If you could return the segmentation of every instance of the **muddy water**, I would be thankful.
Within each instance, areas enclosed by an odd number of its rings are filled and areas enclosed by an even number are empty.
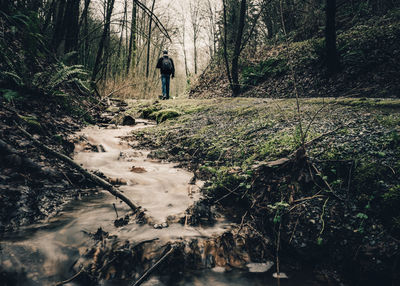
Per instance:
[[[111,179],[118,179],[124,183],[120,188],[131,199],[144,208],[146,213],[152,220],[152,224],[140,225],[133,222],[117,229],[113,226],[117,216],[122,217],[130,211],[126,206],[107,193],[100,192],[73,202],[65,206],[63,212],[45,222],[22,229],[15,233],[8,234],[1,242],[0,262],[3,270],[16,273],[16,285],[52,285],[57,281],[61,281],[73,275],[72,266],[92,242],[87,233],[94,233],[100,226],[103,230],[117,235],[122,239],[133,241],[140,241],[157,238],[161,242],[200,237],[202,238],[220,234],[230,228],[230,224],[221,218],[215,226],[207,228],[186,226],[172,222],[183,215],[187,207],[200,198],[199,188],[202,183],[197,181],[195,185],[188,184],[193,175],[185,170],[176,168],[173,164],[147,159],[148,151],[133,149],[120,138],[135,129],[146,127],[147,123],[143,122],[133,127],[105,128],[89,127],[77,134],[87,138],[76,145],[75,161],[92,171],[98,170]],[[269,273],[250,273],[246,271],[235,271],[227,273],[220,268],[187,274],[177,281],[177,285],[277,285]],[[144,285],[165,285],[156,277],[152,277]],[[100,153],[87,150],[88,142],[93,146],[98,146]],[[168,227],[160,229],[154,228],[154,224],[161,224],[169,221]],[[115,284],[108,282],[103,285],[126,285],[119,283]],[[66,285],[79,285],[72,282]],[[285,282],[280,285],[290,285]]]

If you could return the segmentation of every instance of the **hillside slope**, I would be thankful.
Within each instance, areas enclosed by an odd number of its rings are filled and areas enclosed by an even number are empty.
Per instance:
[[[357,97],[400,97],[399,91],[400,85],[400,74],[398,66],[400,61],[400,12],[395,10],[382,17],[376,17],[343,31],[338,31],[338,48],[342,69],[337,75],[329,78],[326,74],[324,48],[324,39],[316,38],[301,42],[294,42],[290,44],[289,48],[295,72],[296,82],[300,91],[300,97],[336,97],[340,96]],[[241,60],[241,80],[243,96],[270,98],[294,97],[292,76],[288,64],[288,53],[283,45],[261,47],[255,54],[243,56]],[[229,88],[222,59],[214,63],[204,73],[190,92],[191,98],[207,98],[225,96],[230,96],[231,92]]]

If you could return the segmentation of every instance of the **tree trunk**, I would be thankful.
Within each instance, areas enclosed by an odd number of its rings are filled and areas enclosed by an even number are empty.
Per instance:
[[[190,78],[189,77],[188,63],[187,58],[186,46],[185,41],[186,31],[184,26],[181,28],[183,29],[182,32],[183,33],[182,38],[182,45],[184,56],[185,71],[186,79]],[[185,26],[185,23],[184,24]]]
[[[65,26],[63,25],[65,12],[66,0],[60,0],[58,4],[57,11],[57,16],[55,20],[55,25],[54,32],[52,40],[52,47],[56,52],[61,42],[64,37],[65,31]]]
[[[127,65],[126,74],[129,75],[130,65],[132,64],[133,67],[135,67],[135,61],[137,45],[136,44],[136,30],[137,28],[136,23],[137,7],[135,1],[136,0],[133,0],[132,14],[131,23],[131,31],[129,43],[129,50],[127,60]]]
[[[152,23],[153,19],[150,15],[149,24],[147,47],[147,51],[146,68],[146,79],[148,79],[149,75],[149,70],[150,52],[151,37],[152,31]],[[153,0],[151,11],[151,13],[153,13],[156,0]]]
[[[232,89],[233,95],[234,97],[240,95],[240,91],[241,91],[239,83],[239,74],[238,65],[241,48],[243,32],[245,23],[246,7],[246,0],[242,0],[241,2],[240,15],[239,24],[235,42],[234,51],[232,59]]]
[[[224,34],[223,36],[224,58],[227,75],[231,87],[232,89],[232,81],[229,63],[227,47],[227,17],[226,0],[223,0],[223,30]]]
[[[335,25],[336,5],[336,0],[327,0],[326,13],[325,42],[326,40],[326,54],[327,58],[326,60],[328,72],[330,75],[334,74],[340,70],[340,64],[337,50],[336,41],[336,29]]]
[[[126,19],[127,11],[127,0],[125,0],[124,3],[124,11],[122,23],[121,27],[121,31],[118,48],[117,54],[117,58],[115,62],[113,74],[115,81],[115,74],[116,74],[120,71],[120,67],[122,66],[121,71],[124,69],[123,66],[123,59],[121,62],[121,53],[124,33],[125,25],[127,25]]]
[[[85,0],[84,9],[83,9],[81,17],[79,21],[79,29],[82,25],[83,21],[87,21],[88,11],[90,3],[90,0]]]
[[[111,17],[114,5],[115,0],[108,0],[108,8],[103,31],[102,36],[100,40],[96,58],[95,63],[93,69],[92,76],[91,78],[92,82],[95,82],[97,74],[98,74],[101,61],[103,53],[104,46],[107,39],[107,35],[109,34],[111,19]]]
[[[70,52],[76,50],[78,41],[79,27],[79,8],[80,0],[69,0],[67,3],[66,14],[65,12],[64,22],[64,26],[65,24],[67,30],[66,34],[65,47],[65,53]]]

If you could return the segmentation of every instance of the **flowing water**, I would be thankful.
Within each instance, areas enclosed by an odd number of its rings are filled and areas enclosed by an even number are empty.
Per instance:
[[[166,242],[188,238],[203,238],[221,234],[232,226],[221,217],[213,227],[190,227],[177,223],[171,223],[177,218],[184,216],[184,211],[200,197],[200,189],[202,182],[197,181],[195,185],[189,183],[193,176],[190,172],[177,168],[173,164],[152,160],[147,157],[149,151],[134,149],[119,137],[129,134],[133,130],[146,127],[148,122],[139,122],[136,126],[112,128],[87,127],[76,135],[84,135],[86,139],[77,143],[74,160],[93,172],[98,170],[111,179],[123,181],[119,189],[127,196],[145,209],[145,214],[153,220],[152,224],[140,225],[132,222],[116,230],[114,223],[117,216],[122,217],[131,210],[108,193],[102,192],[71,202],[64,207],[62,212],[47,221],[21,229],[17,233],[8,234],[1,242],[0,262],[3,269],[17,273],[26,273],[27,280],[16,285],[53,285],[55,281],[61,281],[73,274],[71,267],[91,244],[88,233],[94,233],[100,227],[105,231],[117,234],[119,238],[140,241],[155,239]],[[213,269],[191,272],[175,283],[182,285],[276,285],[276,280],[271,278],[271,274],[236,270],[227,272],[217,267]],[[165,285],[155,276],[146,281],[143,285]],[[98,146],[99,152],[88,151],[86,147],[88,142],[93,146]],[[161,225],[167,221],[169,226],[157,230],[153,225]],[[301,285],[290,280],[283,281],[282,285]],[[121,282],[103,282],[109,285],[126,285]],[[65,285],[79,285],[72,282]]]

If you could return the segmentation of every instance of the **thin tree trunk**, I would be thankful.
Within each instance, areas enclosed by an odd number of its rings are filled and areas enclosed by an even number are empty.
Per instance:
[[[46,14],[45,21],[42,27],[41,31],[44,33],[47,29],[50,23],[52,17],[56,18],[55,17],[56,11],[56,0],[53,0],[50,4],[48,12]],[[3,4],[0,6],[3,7]]]
[[[127,0],[125,0],[124,3],[124,13],[121,28],[121,33],[119,41],[117,56],[117,58],[115,62],[115,69],[113,72],[114,75],[119,72],[119,69],[123,61],[121,61],[121,52],[123,40],[125,26],[125,22],[127,26],[126,20],[127,10]],[[123,70],[122,68],[121,70]]]
[[[83,21],[84,19],[84,38],[85,36],[84,45],[84,63],[85,67],[89,68],[89,61],[90,45],[89,36],[88,17],[88,13],[86,12],[83,16],[84,16]],[[89,2],[91,1],[90,0],[86,1]],[[89,6],[89,4],[88,2],[88,6]]]
[[[87,19],[88,13],[90,2],[92,0],[85,0],[84,9],[83,9],[81,17],[79,21],[79,27],[81,27],[83,22],[85,21],[86,23]]]
[[[134,68],[135,66],[135,61],[137,45],[136,44],[136,35],[137,33],[136,28],[137,30],[136,19],[137,9],[135,1],[133,0],[132,14],[131,23],[131,31],[129,43],[129,49],[127,61],[127,65],[126,74],[129,75],[129,72],[131,64]]]
[[[336,41],[336,28],[335,24],[336,10],[336,0],[327,0],[326,13],[326,21],[325,34],[326,48],[327,62],[326,60],[328,72],[331,75],[339,71],[340,67],[340,64],[337,50]]]
[[[151,37],[152,31],[152,23],[153,19],[154,18],[150,17],[149,24],[148,36],[147,47],[147,51],[146,68],[146,79],[148,79],[149,75],[149,70],[150,52]],[[151,9],[151,13],[153,13],[156,0],[153,0],[152,6]]]
[[[65,26],[63,25],[65,12],[66,0],[60,0],[58,4],[57,11],[57,16],[55,20],[55,25],[54,32],[52,40],[52,47],[56,52],[58,48],[60,43],[64,37],[65,31]]]
[[[183,27],[183,31],[182,42],[184,57],[185,70],[186,78],[190,77],[189,76],[188,63],[187,59],[187,55],[185,41],[185,27]]]
[[[197,76],[197,69],[198,71],[197,62],[197,35],[193,37],[194,51],[194,72]]]
[[[76,50],[78,41],[79,27],[79,8],[80,0],[69,0],[67,6],[65,17],[64,25],[66,26],[67,31],[66,35],[65,48],[65,52],[70,52]]]
[[[109,34],[111,19],[111,17],[114,5],[115,0],[109,0],[107,6],[108,6],[106,18],[103,31],[102,36],[100,40],[96,58],[95,63],[93,69],[92,76],[91,78],[92,82],[95,82],[97,74],[98,74],[101,61],[103,53],[104,46],[107,39],[107,35]]]
[[[232,88],[233,96],[238,96],[240,93],[239,76],[238,65],[241,47],[242,41],[243,32],[245,23],[246,7],[246,0],[242,0],[241,3],[240,14],[238,30],[235,42],[234,51],[232,59]]]
[[[224,50],[224,57],[227,74],[228,79],[231,86],[232,88],[232,80],[229,63],[227,47],[227,19],[226,4],[226,0],[223,0],[223,16],[224,24],[223,22],[224,32],[223,42]]]

